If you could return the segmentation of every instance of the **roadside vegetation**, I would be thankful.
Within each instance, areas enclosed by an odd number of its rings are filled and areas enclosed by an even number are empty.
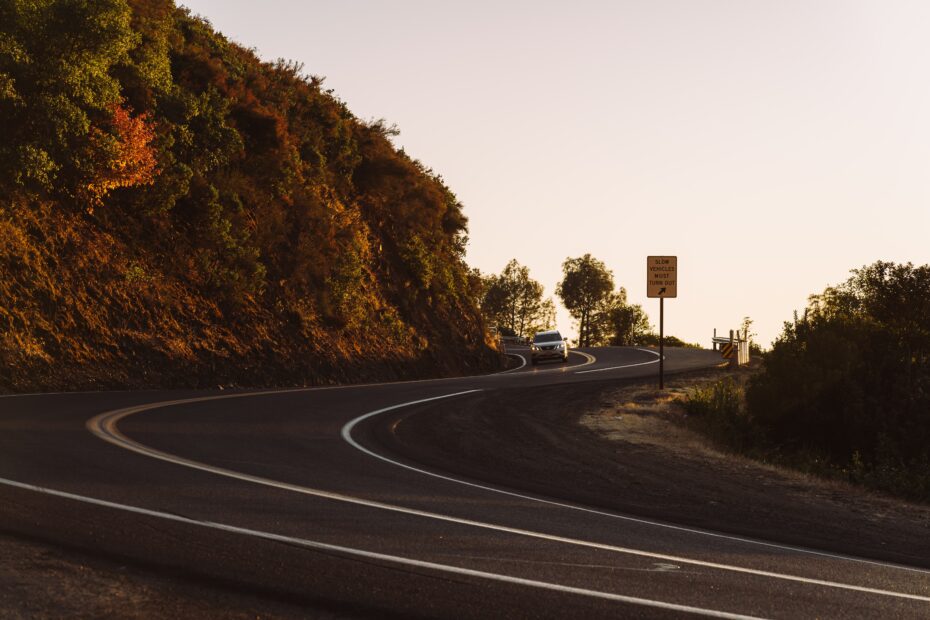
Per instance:
[[[492,274],[484,276],[475,271],[474,276],[476,281],[478,294],[476,300],[488,324],[497,326],[503,334],[523,338],[530,337],[536,332],[555,328],[555,307],[551,298],[543,298],[543,285],[529,276],[529,270],[526,266],[520,265],[516,259],[511,259],[499,275]]]
[[[489,346],[464,257],[468,224],[461,204],[439,175],[391,144],[397,129],[382,121],[360,121],[322,82],[291,61],[266,62],[213,30],[208,22],[167,0],[31,0],[0,2],[0,352],[0,390],[241,384],[297,384],[478,371],[500,364],[499,355]]]
[[[758,373],[739,380],[725,379],[694,391],[684,405],[697,426],[721,444],[734,450],[817,474],[839,477],[914,500],[930,501],[930,266],[878,262],[855,271],[847,281],[811,297],[806,311],[786,324]]]
[[[563,279],[556,285],[555,292],[576,322],[578,335],[576,346],[658,346],[658,334],[653,331],[643,307],[629,302],[626,288],[616,286],[612,271],[601,261],[589,254],[579,257],[566,259],[563,264]],[[543,298],[543,285],[530,277],[528,269],[514,259],[507,264],[501,274],[482,274],[476,270],[472,271],[473,289],[487,325],[496,325],[502,333],[523,338],[532,336],[536,331],[555,329],[555,307],[551,298]],[[700,348],[700,345],[687,343],[673,336],[665,336],[665,345]]]

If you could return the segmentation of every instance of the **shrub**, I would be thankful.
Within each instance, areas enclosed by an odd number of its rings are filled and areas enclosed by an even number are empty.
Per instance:
[[[754,431],[744,407],[744,391],[741,385],[730,377],[713,383],[706,387],[697,387],[684,402],[685,411],[696,418],[695,422],[703,431],[720,444],[735,450],[741,451],[753,445]]]
[[[930,459],[930,268],[879,262],[855,271],[848,281],[812,298],[804,316],[786,324],[783,332],[765,358],[764,370],[751,380],[747,392],[748,411],[764,432],[781,450],[814,451],[826,454],[836,466],[852,471],[853,478],[877,480],[901,478],[895,471],[928,471],[926,464]]]

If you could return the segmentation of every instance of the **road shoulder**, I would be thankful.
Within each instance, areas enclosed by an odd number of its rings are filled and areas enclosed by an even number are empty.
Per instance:
[[[379,420],[384,431],[372,434],[382,449],[428,467],[475,480],[642,517],[767,540],[930,568],[930,507],[912,504],[841,483],[776,468],[715,450],[704,438],[674,421],[672,408],[644,406],[655,391],[635,382],[599,382],[489,391],[433,409]]]

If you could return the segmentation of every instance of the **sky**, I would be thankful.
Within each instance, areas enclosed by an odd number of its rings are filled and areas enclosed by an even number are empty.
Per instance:
[[[758,342],[767,347],[796,309],[803,312],[808,296],[848,279],[850,270],[880,260],[930,264],[930,3],[922,1],[793,0],[491,1],[380,1],[188,0],[182,4],[267,61],[282,58],[300,61],[363,120],[384,119],[401,129],[394,143],[441,175],[462,202],[469,220],[468,264],[496,274],[514,257],[554,296],[564,259],[589,253],[606,263],[633,303],[641,303],[655,326],[659,300],[646,298],[646,256],[678,256],[678,297],[665,302],[665,333],[708,346],[714,329],[724,333],[751,316]],[[574,335],[571,318],[560,305],[557,327]]]

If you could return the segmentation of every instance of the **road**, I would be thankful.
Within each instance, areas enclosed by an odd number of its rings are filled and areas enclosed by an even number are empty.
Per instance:
[[[491,376],[343,387],[249,392],[116,392],[0,397],[0,530],[116,556],[192,579],[202,579],[297,603],[309,610],[333,610],[346,615],[448,617],[677,617],[685,615],[720,617],[930,617],[930,570],[676,526],[673,515],[661,522],[590,508],[434,471],[386,452],[371,438],[379,425],[391,424],[398,412],[428,415],[455,401],[460,405],[488,390],[524,390],[531,394],[533,387],[654,375],[658,354],[632,347],[573,352],[569,364],[528,365]],[[720,361],[714,352],[670,349],[665,363],[668,372],[706,367]]]

